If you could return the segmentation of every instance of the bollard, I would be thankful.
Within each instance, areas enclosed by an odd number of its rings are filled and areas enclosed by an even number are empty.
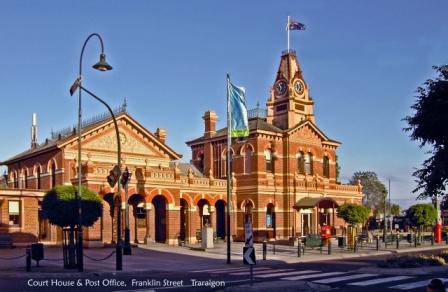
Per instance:
[[[320,245],[320,253],[322,256],[323,252],[323,240]]]
[[[328,243],[328,255],[331,255],[332,250],[331,249],[331,240],[329,240]]]
[[[31,249],[27,248],[26,251],[26,271],[29,272],[31,271]]]
[[[299,238],[298,243],[298,244],[297,247],[298,245],[297,252],[297,257],[301,257],[301,241]]]
[[[357,252],[357,240],[355,237],[353,245],[354,254],[355,253]]]
[[[265,239],[263,242],[262,248],[263,246],[263,260],[266,260],[267,248],[267,243]]]
[[[376,250],[379,251],[380,249],[379,241],[379,237],[377,234],[376,239]]]
[[[385,249],[387,249],[387,236],[388,235],[384,236],[384,241]]]
[[[273,245],[273,253],[275,256],[276,248],[276,241],[274,238]]]
[[[431,236],[431,244],[433,247],[434,243],[434,236]]]
[[[417,247],[417,234],[415,234],[414,242],[414,246]]]
[[[400,236],[401,235],[397,234],[396,239],[396,248],[398,251],[399,248],[399,244]]]

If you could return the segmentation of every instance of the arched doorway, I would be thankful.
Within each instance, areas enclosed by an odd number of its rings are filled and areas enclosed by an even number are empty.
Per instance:
[[[216,233],[218,238],[220,238],[224,239],[225,237],[225,228],[225,202],[222,200],[218,200],[215,205],[216,211]]]
[[[189,219],[188,204],[186,200],[184,199],[180,199],[180,235],[180,240],[185,242],[189,236]]]
[[[131,231],[131,240],[133,239],[135,243],[139,243],[139,242],[143,241],[146,229],[146,210],[145,205],[144,196],[139,194],[134,194],[130,196],[128,201],[130,209],[129,212],[130,218],[129,227]]]
[[[197,204],[199,208],[200,221],[201,225],[200,223],[201,230],[203,226],[211,226],[210,206],[210,203],[205,199],[201,199]]]
[[[102,216],[101,221],[103,225],[102,231],[103,235],[102,237],[104,241],[112,243],[115,243],[116,233],[116,218],[114,218],[115,209],[114,202],[114,194],[112,193],[108,193],[103,196],[103,200],[107,203],[103,205],[103,212]],[[109,231],[104,228],[104,227],[109,226],[111,226],[110,227]]]
[[[155,241],[158,242],[165,243],[166,241],[167,235],[167,231],[166,229],[167,225],[166,210],[167,202],[164,196],[160,195],[158,195],[153,198],[152,202],[154,206],[155,218]]]
[[[253,222],[252,217],[252,211],[254,207],[252,202],[248,200],[244,206],[244,223],[248,222],[250,220],[252,222]]]

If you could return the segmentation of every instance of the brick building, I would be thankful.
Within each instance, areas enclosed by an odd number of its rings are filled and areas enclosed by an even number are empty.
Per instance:
[[[309,89],[304,80],[294,52],[282,54],[279,70],[267,104],[267,110],[258,108],[249,112],[250,136],[244,140],[234,140],[232,144],[232,189],[231,233],[236,241],[243,238],[243,222],[248,216],[252,217],[256,241],[265,238],[287,238],[318,232],[321,225],[328,224],[334,227],[334,232],[341,232],[342,222],[335,215],[335,208],[345,202],[361,203],[361,186],[342,185],[336,181],[336,150],[340,143],[327,137],[316,125],[313,109],[314,102],[309,95]],[[176,245],[179,239],[192,243],[196,242],[196,232],[204,225],[212,225],[218,238],[225,238],[226,185],[226,129],[216,130],[217,115],[211,110],[204,114],[204,133],[200,138],[187,142],[192,151],[192,164],[177,162],[182,156],[166,145],[167,132],[159,127],[153,134],[129,115],[125,105],[116,110],[121,140],[123,163],[133,174],[129,186],[129,198],[131,241],[140,243],[161,242]],[[32,241],[61,242],[61,231],[48,223],[40,209],[43,194],[55,185],[77,183],[77,137],[75,128],[68,128],[54,133],[40,145],[35,140],[35,118],[33,118],[31,149],[0,163],[7,166],[8,172],[4,179],[6,187],[0,190],[0,237],[10,236],[15,244],[25,244]],[[91,227],[85,229],[86,244],[116,241],[116,212],[113,205],[113,196],[116,191],[108,186],[106,177],[116,162],[116,143],[112,120],[105,114],[84,122],[82,128],[82,182],[104,198],[102,217]]]

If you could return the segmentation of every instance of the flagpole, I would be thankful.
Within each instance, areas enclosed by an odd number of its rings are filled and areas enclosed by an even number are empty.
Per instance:
[[[289,54],[290,50],[290,16],[288,16],[287,29],[287,51]]]
[[[226,216],[227,234],[227,264],[231,264],[231,255],[230,257],[231,247],[230,236],[231,230],[230,213],[231,203],[230,205],[231,197],[231,165],[230,161],[231,131],[231,115],[230,106],[229,89],[230,77],[227,73],[227,212]]]

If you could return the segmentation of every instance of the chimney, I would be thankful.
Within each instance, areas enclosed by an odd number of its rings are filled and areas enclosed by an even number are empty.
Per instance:
[[[33,113],[32,115],[32,119],[31,136],[31,148],[34,149],[36,148],[37,144],[37,120],[36,113]]]
[[[214,111],[209,111],[205,112],[203,117],[205,129],[204,132],[204,137],[205,137],[209,138],[214,136],[216,133],[216,122],[218,118],[218,117]]]
[[[163,143],[165,143],[167,136],[166,130],[162,128],[157,128],[155,134],[156,137]]]

